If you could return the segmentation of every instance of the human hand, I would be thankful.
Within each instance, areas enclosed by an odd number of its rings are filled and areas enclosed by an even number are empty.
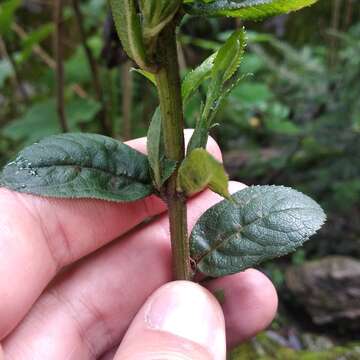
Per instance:
[[[223,359],[225,342],[223,318],[220,307],[208,291],[197,285],[185,282],[174,282],[157,289],[171,280],[171,254],[165,205],[156,196],[128,204],[89,200],[70,200],[41,198],[0,189],[0,341],[6,360],[112,359],[118,346],[122,342],[116,359],[169,359],[174,358],[205,359]],[[276,293],[270,281],[257,270],[249,270],[241,273],[213,280],[202,284],[211,291],[223,288],[225,295],[224,309],[227,343],[229,347],[254,335],[266,327],[275,314],[277,303]],[[222,199],[208,190],[189,200],[188,211],[190,229],[206,209]],[[146,147],[144,138],[127,143],[143,153]],[[216,158],[221,159],[220,151],[214,141],[209,141],[208,149]],[[231,183],[231,190],[236,191],[245,186],[239,183]],[[159,214],[156,219],[139,226],[144,220]],[[159,299],[161,305],[153,306],[155,299]],[[151,308],[156,309],[153,321]]]

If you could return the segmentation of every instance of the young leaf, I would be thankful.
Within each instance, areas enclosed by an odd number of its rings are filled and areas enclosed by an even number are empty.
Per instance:
[[[220,163],[204,149],[195,149],[187,156],[179,168],[178,177],[178,183],[180,190],[185,192],[189,196],[199,192],[208,187],[213,191],[224,197],[229,199],[230,195],[228,189],[228,177],[222,164]]]
[[[226,81],[232,77],[239,67],[243,56],[246,45],[246,33],[244,28],[234,31],[225,43],[219,50],[214,61],[214,65],[212,69],[212,78],[214,79],[219,76],[223,85]]]
[[[159,188],[161,185],[161,117],[160,108],[158,107],[155,111],[149,126],[147,137],[147,146],[148,158],[153,174],[155,184]]]
[[[163,28],[171,21],[178,10],[182,0],[140,0],[139,3],[141,11],[143,18],[143,32],[144,38],[146,43],[150,43],[151,39],[156,38]]]
[[[184,6],[188,13],[195,15],[210,17],[226,16],[227,17],[238,17],[244,20],[255,20],[299,10],[304,7],[309,6],[317,2],[319,0],[217,0],[205,3],[203,0],[196,0]]]
[[[240,191],[233,195],[234,203],[225,200],[217,204],[204,213],[192,231],[190,239],[191,249],[191,256],[197,264],[198,270],[207,275],[217,277],[235,273],[270,259],[281,256],[293,251],[302,244],[322,226],[326,217],[321,207],[313,200],[307,196],[293,189],[280,186],[253,186]]]
[[[212,64],[210,76],[211,80],[208,90],[205,105],[188,146],[188,152],[196,148],[205,148],[207,143],[208,133],[212,125],[213,120],[222,102],[242,77],[238,72],[239,67],[246,47],[246,31],[242,28],[234,32],[217,52]]]
[[[129,57],[131,58],[143,69],[147,68],[147,63],[146,54],[140,21],[140,20],[136,11],[135,0],[110,0],[111,7],[115,25],[123,47]]]
[[[147,145],[148,157],[149,163],[151,167],[155,185],[159,190],[163,184],[171,175],[175,170],[176,166],[176,162],[168,159],[165,159],[164,154],[162,136],[162,129],[160,108],[158,107],[155,111],[148,130],[147,139]]]
[[[136,68],[131,68],[131,71],[138,73],[150,81],[155,87],[157,86],[155,76],[153,73],[140,69]]]
[[[206,79],[210,77],[211,72],[213,65],[213,63],[217,53],[214,53],[209,57],[200,65],[195,69],[188,73],[184,78],[182,82],[182,95],[184,104],[188,99],[199,87]]]
[[[1,182],[3,186],[16,191],[44,196],[64,198],[90,198],[114,201],[134,201],[145,197],[153,193],[147,157],[119,141],[100,135],[75,133],[51,136],[22,150],[16,159],[5,167],[1,175]]]

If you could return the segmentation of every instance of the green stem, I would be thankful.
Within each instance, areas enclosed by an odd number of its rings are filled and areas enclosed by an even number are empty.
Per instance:
[[[159,96],[164,138],[165,155],[168,159],[175,160],[179,166],[184,158],[185,154],[184,143],[184,126],[180,79],[175,30],[176,30],[176,24],[171,22],[163,31],[159,39],[159,47],[158,52],[159,68],[156,74],[156,79]],[[191,280],[191,271],[188,239],[187,230],[187,218],[186,199],[183,194],[177,192],[176,179],[177,181],[177,168],[166,184],[166,195],[168,206],[170,226],[174,277],[178,280]]]

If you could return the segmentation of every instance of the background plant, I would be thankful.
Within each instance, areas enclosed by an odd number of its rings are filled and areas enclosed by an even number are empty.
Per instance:
[[[355,220],[358,215],[359,194],[356,185],[358,173],[356,145],[358,116],[356,110],[358,89],[357,40],[356,24],[360,15],[356,1],[342,0],[340,10],[336,10],[334,1],[320,0],[316,5],[297,13],[271,19],[265,22],[248,22],[248,46],[240,68],[243,75],[252,73],[256,76],[246,76],[218,110],[216,121],[222,125],[211,130],[224,149],[225,165],[231,177],[247,183],[271,183],[292,186],[313,196],[325,207],[328,218],[327,226],[313,241],[306,244],[305,249],[274,264],[267,264],[265,269],[277,284],[282,284],[283,271],[293,260],[297,263],[329,254],[358,254],[359,228]],[[1,33],[9,55],[14,58],[19,79],[17,86],[13,67],[1,51],[0,58],[0,124],[0,161],[3,165],[25,145],[60,131],[55,105],[52,39],[54,29],[51,6],[47,2],[29,1],[15,6],[16,1],[9,1],[15,10],[5,23],[11,25],[11,29]],[[105,1],[92,0],[80,2],[88,43],[96,60],[101,84],[110,119],[112,136],[124,138],[122,99],[123,87],[123,69],[127,64],[108,15]],[[73,131],[103,132],[99,117],[101,106],[96,97],[92,76],[81,40],[77,35],[78,29],[72,3],[64,2],[65,33],[65,107]],[[229,35],[229,31],[239,25],[234,19],[199,19],[187,17],[182,22],[179,37],[181,44],[180,63],[183,75],[217,50]],[[139,74],[131,73],[133,88],[131,119],[131,137],[144,136],[152,113],[157,105],[156,88]],[[193,127],[199,114],[199,102],[203,100],[208,86],[204,83],[199,92],[191,96],[185,110],[185,119],[187,127]],[[33,38],[33,42],[22,40],[23,35]],[[49,55],[50,59],[39,50],[38,45]],[[273,44],[280,39],[283,46]],[[292,50],[286,56],[285,49]],[[27,96],[23,97],[23,87]]]

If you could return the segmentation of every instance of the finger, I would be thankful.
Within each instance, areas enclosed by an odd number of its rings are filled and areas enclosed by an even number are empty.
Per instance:
[[[210,291],[215,292],[221,290],[224,296],[222,307],[225,314],[227,339],[228,348],[231,348],[244,341],[254,336],[258,333],[267,328],[274,318],[277,310],[278,300],[276,290],[271,281],[262,272],[252,269],[232,275],[210,281],[204,284]]]
[[[101,356],[98,360],[113,360],[117,350],[117,346],[116,348],[114,348],[108,351]]]
[[[221,303],[225,318],[227,347],[231,349],[242,342],[251,338],[268,327],[276,315],[278,301],[275,288],[271,281],[261,272],[253,269],[248,269],[246,271],[236,274],[209,281],[202,284],[213,293],[215,293],[221,290],[224,295],[223,301]],[[113,349],[102,356],[101,360],[112,360],[117,350]]]
[[[131,203],[116,203],[92,200],[63,200],[38,197],[13,192],[0,187],[0,297],[1,301],[0,312],[0,339],[6,335],[24,315],[59,269],[94,251],[115,238],[125,233],[145,219],[165,211],[165,206],[160,199],[154,196]],[[128,142],[131,146],[141,151],[146,151],[146,139],[142,138]],[[208,150],[216,157],[221,159],[221,153],[214,139],[209,139]],[[186,134],[187,140],[190,135],[189,130]]]
[[[198,284],[182,281],[177,281],[165,285],[153,293],[142,307],[131,324],[115,356],[114,360],[140,359],[144,360],[159,359],[174,360],[183,359],[214,360],[225,360],[226,354],[225,327],[223,314],[220,305],[213,295]]]
[[[105,351],[119,343],[131,320],[147,297],[157,288],[171,279],[170,248],[167,217],[163,216],[156,221],[129,235],[85,260],[62,278],[42,295],[32,310],[22,323],[4,342],[5,350],[9,357],[18,358],[20,353],[26,358],[40,354],[45,358],[58,359],[69,358],[71,354],[76,358],[98,357]],[[219,195],[206,191],[189,202],[189,226],[192,227],[199,217],[207,208],[220,200]],[[254,280],[254,288],[247,287],[248,296],[257,304],[253,309],[265,307],[268,299],[261,297],[262,290],[261,286],[255,286]],[[232,313],[225,313],[228,318],[233,316],[232,311],[236,311],[239,319],[249,310],[248,306],[242,307],[242,298],[233,300],[238,305],[225,308]],[[257,318],[254,314],[253,323],[248,324],[249,329],[260,329],[259,323],[263,321],[261,312]],[[231,182],[231,190],[236,191],[245,185]],[[53,346],[44,348],[43,338],[47,339]],[[234,331],[240,331],[244,328],[234,326]],[[236,334],[234,338],[242,338],[243,334]],[[32,354],[28,353],[31,348]]]

